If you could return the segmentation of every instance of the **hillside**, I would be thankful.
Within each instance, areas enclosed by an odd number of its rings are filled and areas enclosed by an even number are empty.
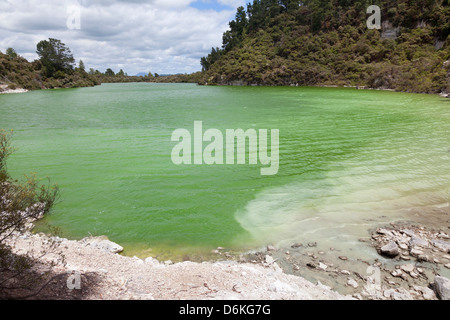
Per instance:
[[[42,64],[39,59],[32,62],[30,62],[18,55],[4,54],[0,51],[0,82],[1,88],[14,90],[20,88],[31,90],[41,89],[60,88],[81,87],[92,86],[98,84],[97,80],[81,70],[77,69],[67,73],[59,73],[52,77],[46,77],[42,71]]]
[[[224,33],[222,48],[213,48],[209,55],[201,59],[203,70],[203,77],[199,83],[204,84],[237,85],[331,85],[394,89],[400,91],[433,93],[450,92],[449,76],[450,68],[450,41],[448,37],[450,29],[450,8],[448,0],[408,1],[375,1],[315,0],[304,1],[292,0],[255,0],[245,8],[238,8],[235,19],[229,23],[230,29]],[[374,3],[381,8],[381,30],[367,28],[367,21],[370,15],[366,13],[368,7]]]
[[[0,53],[0,91],[23,89],[30,90],[61,88],[85,87],[99,85],[103,83],[151,82],[168,83],[195,83],[199,81],[201,73],[171,75],[165,76],[128,76],[122,71],[116,74],[109,68],[105,73],[91,69],[87,72],[81,67],[71,68],[62,72],[57,72],[51,76],[45,75],[45,69],[40,60],[30,62],[16,53],[12,48],[8,54]]]

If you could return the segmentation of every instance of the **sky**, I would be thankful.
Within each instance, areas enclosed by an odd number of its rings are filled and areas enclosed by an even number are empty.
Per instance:
[[[238,6],[245,6],[246,0],[62,0],[0,0],[0,51],[5,52],[10,46],[29,61],[37,60],[36,45],[39,41],[51,38],[59,39],[70,48],[77,63],[82,59],[87,69],[93,68],[104,72],[108,67],[117,72],[122,69],[130,75],[146,72],[163,74],[190,73],[201,70],[200,58],[207,55],[213,47],[221,47],[223,34],[228,28],[228,22],[233,19]]]

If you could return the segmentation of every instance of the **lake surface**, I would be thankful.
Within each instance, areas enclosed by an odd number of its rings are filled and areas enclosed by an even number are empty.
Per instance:
[[[49,224],[61,228],[64,237],[78,239],[90,235],[105,235],[124,246],[127,254],[145,256],[163,254],[170,257],[209,251],[218,246],[239,250],[258,247],[269,243],[287,245],[296,242],[316,241],[324,246],[332,246],[348,252],[364,253],[365,247],[357,241],[359,237],[367,237],[367,230],[379,224],[413,217],[416,212],[448,207],[450,199],[450,102],[438,96],[336,88],[258,87],[208,87],[189,84],[106,84],[90,88],[38,91],[15,95],[0,95],[0,128],[14,129],[13,144],[17,149],[7,166],[13,176],[18,178],[35,171],[38,177],[49,177],[61,188],[61,198],[50,215],[38,225],[38,230],[46,230]],[[280,133],[280,163],[278,175],[261,176],[260,165],[174,165],[170,154],[176,144],[170,140],[174,130],[184,128],[193,132],[194,121],[203,121],[203,129],[278,129]]]

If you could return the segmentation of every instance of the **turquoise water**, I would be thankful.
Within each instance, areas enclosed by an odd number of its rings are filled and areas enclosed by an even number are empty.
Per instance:
[[[219,246],[237,249],[255,247],[269,243],[287,243],[311,239],[345,249],[352,248],[357,238],[367,234],[367,229],[380,222],[388,222],[408,215],[408,210],[420,208],[445,207],[450,200],[450,104],[439,96],[333,88],[249,87],[207,87],[188,84],[105,84],[91,88],[38,91],[17,95],[0,95],[0,128],[14,129],[13,145],[18,149],[9,161],[9,170],[16,177],[35,171],[40,178],[48,176],[61,188],[61,197],[51,214],[39,226],[38,230],[45,230],[48,224],[61,228],[63,236],[77,239],[90,235],[105,235],[124,246],[128,254],[167,252],[174,254],[207,251]],[[196,120],[203,121],[203,129],[278,129],[280,133],[280,169],[276,176],[260,176],[261,165],[173,165],[171,158],[172,149],[176,144],[171,139],[172,132],[180,127],[192,131]]]

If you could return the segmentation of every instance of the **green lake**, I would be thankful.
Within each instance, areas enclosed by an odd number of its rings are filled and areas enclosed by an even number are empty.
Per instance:
[[[12,95],[0,95],[0,128],[14,130],[12,143],[17,149],[8,162],[8,170],[16,179],[34,171],[41,178],[49,177],[60,186],[61,197],[49,216],[38,224],[37,231],[46,231],[49,225],[60,228],[64,237],[78,239],[91,235],[105,235],[125,247],[125,255],[160,255],[171,257],[208,252],[219,246],[236,250],[257,248],[269,243],[287,245],[296,242],[316,241],[324,246],[332,246],[344,251],[365,250],[357,239],[367,235],[367,230],[381,223],[412,218],[417,212],[449,207],[450,196],[450,101],[437,96],[344,88],[282,87],[211,87],[188,84],[107,84],[89,88],[36,91]],[[170,140],[175,129],[184,128],[193,132],[194,121],[203,121],[203,129],[278,129],[280,134],[280,161],[278,175],[262,176],[260,172],[261,165],[174,165],[170,154],[176,144]]]

